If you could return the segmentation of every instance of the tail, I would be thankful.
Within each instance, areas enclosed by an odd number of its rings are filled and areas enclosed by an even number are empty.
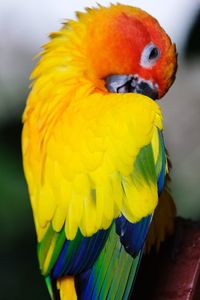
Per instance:
[[[113,225],[110,235],[102,252],[97,261],[93,267],[92,270],[79,276],[77,279],[77,289],[78,299],[83,300],[99,299],[102,300],[109,299],[117,300],[121,299],[126,300],[129,298],[131,290],[138,268],[141,256],[141,252],[134,258],[129,255],[121,244],[118,236],[115,231],[115,227]]]
[[[64,276],[57,280],[57,289],[59,290],[60,300],[122,300],[127,300],[130,295],[140,262],[143,250],[143,246],[152,216],[145,217],[135,224],[130,223],[124,216],[120,216],[112,225],[105,245],[92,267],[87,271],[77,274],[76,273],[76,278],[71,276]],[[56,292],[54,288],[54,281],[53,285],[49,284],[47,277],[46,281],[50,295],[53,295],[52,300],[56,300]],[[97,246],[94,242],[92,246]],[[85,250],[87,253],[87,248]]]
[[[57,280],[57,289],[59,290],[60,294],[60,299],[63,300],[77,300],[77,296],[75,286],[75,278],[71,276],[66,276]]]

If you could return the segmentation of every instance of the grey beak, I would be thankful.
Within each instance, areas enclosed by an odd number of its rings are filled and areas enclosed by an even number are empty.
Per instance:
[[[153,84],[151,81],[143,79],[137,75],[111,75],[106,78],[106,87],[110,92],[115,93],[136,93],[145,95],[155,100],[158,96],[158,88],[157,84]]]

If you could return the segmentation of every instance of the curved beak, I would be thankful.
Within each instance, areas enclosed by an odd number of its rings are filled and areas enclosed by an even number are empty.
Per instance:
[[[107,90],[113,93],[136,93],[145,95],[155,100],[158,96],[158,86],[157,84],[153,84],[150,80],[146,80],[142,78],[137,75],[111,75],[106,78],[106,86]]]

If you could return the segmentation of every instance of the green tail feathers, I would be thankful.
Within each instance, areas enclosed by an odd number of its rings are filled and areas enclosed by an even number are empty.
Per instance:
[[[79,299],[84,300],[97,300],[95,299],[103,300],[107,299],[111,300],[125,300],[129,298],[129,297],[138,268],[139,263],[140,261],[141,251],[136,258],[132,258],[125,250],[121,244],[118,236],[115,231],[115,226],[113,225],[110,235],[102,252],[92,269],[91,273],[88,277],[87,284],[85,280],[81,288],[81,292],[79,294]]]

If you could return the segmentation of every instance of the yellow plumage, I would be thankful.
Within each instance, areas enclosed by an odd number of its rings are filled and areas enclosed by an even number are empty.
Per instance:
[[[30,149],[24,153],[25,172],[28,168],[27,175],[35,216],[38,224],[37,229],[40,237],[40,230],[48,227],[49,221],[53,221],[54,230],[60,230],[66,218],[66,234],[69,239],[73,239],[79,227],[84,235],[91,235],[101,228],[108,229],[114,217],[123,212],[131,222],[136,221],[153,211],[157,202],[156,191],[156,186],[150,188],[132,179],[131,175],[135,159],[140,149],[151,142],[155,127],[160,127],[161,112],[156,103],[141,95],[104,95],[99,93],[79,98],[72,98],[70,104],[63,108],[62,112],[52,112],[54,106],[49,105],[43,117],[41,111],[37,111],[37,104],[34,108],[35,98],[28,103],[27,110],[32,108],[32,118],[39,120],[31,125],[30,118],[25,122],[24,133],[26,132],[26,145]],[[125,200],[120,188],[123,179],[127,184],[127,191]],[[53,115],[46,128],[36,126],[44,122],[43,118],[48,119]],[[140,201],[134,205],[132,199],[138,199],[138,194]],[[92,198],[92,190],[97,192]],[[116,189],[119,191],[115,201]],[[147,199],[151,199],[149,203],[147,206]]]

